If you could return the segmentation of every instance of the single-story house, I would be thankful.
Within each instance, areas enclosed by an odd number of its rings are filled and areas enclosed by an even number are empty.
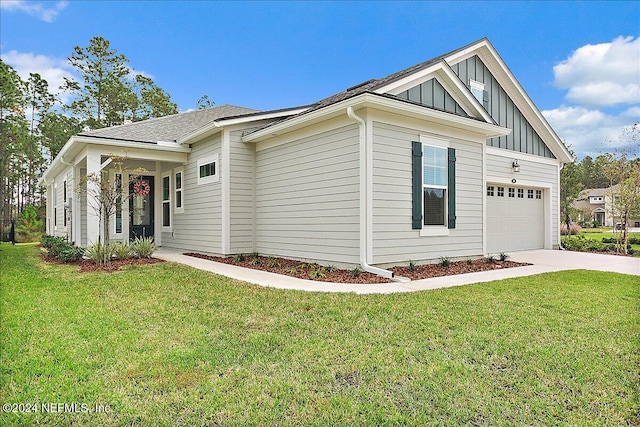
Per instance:
[[[455,258],[559,246],[559,174],[564,163],[572,161],[572,156],[486,37],[449,53],[385,77],[364,82],[308,106],[269,111],[259,111],[227,105],[80,133],[70,138],[41,179],[47,190],[47,233],[65,236],[82,247],[98,241],[101,228],[95,211],[88,207],[87,194],[74,192],[80,178],[110,167],[109,156],[126,156],[128,168],[143,167],[146,171],[141,178],[120,177],[125,189],[141,179],[151,188],[146,196],[133,196],[110,221],[111,239],[127,240],[137,236],[153,236],[158,246],[223,255],[251,252],[345,266],[360,265],[366,270],[386,275],[385,266],[411,261],[420,262],[446,257]]]

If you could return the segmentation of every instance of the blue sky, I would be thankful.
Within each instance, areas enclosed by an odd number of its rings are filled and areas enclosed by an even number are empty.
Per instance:
[[[264,110],[309,104],[371,78],[379,78],[487,36],[533,100],[561,136],[581,157],[611,150],[616,144],[622,128],[640,120],[640,2],[435,2],[225,2],[191,1],[0,1],[0,53],[3,60],[13,66],[24,78],[31,72],[41,72],[55,92],[63,77],[73,73],[66,62],[75,45],[86,46],[92,36],[102,36],[129,59],[131,68],[150,76],[171,95],[181,111],[195,108],[198,99],[206,93],[217,105],[231,104]]]

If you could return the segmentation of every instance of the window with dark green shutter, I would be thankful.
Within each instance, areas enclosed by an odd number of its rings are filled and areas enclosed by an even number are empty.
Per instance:
[[[412,142],[413,192],[412,229],[437,226],[446,227],[450,229],[455,228],[456,218],[455,193],[455,149],[429,145],[418,142]]]

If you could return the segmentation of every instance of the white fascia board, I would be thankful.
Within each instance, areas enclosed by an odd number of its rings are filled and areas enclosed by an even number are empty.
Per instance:
[[[559,160],[545,157],[537,156],[532,154],[515,151],[502,148],[487,146],[486,149],[486,153],[492,155],[502,157],[515,159],[524,160],[535,163],[557,166],[559,164]]]
[[[66,143],[39,180],[39,184],[46,183],[54,172],[56,172],[67,163],[72,161],[83,148],[88,145],[100,145],[110,147],[116,147],[126,149],[138,149],[151,150],[160,152],[191,153],[191,148],[180,145],[174,142],[163,142],[159,144],[115,140],[104,138],[98,138],[87,136],[73,136]]]
[[[564,145],[561,140],[513,74],[492,45],[488,40],[484,39],[464,50],[454,53],[444,59],[450,64],[456,64],[477,54],[493,75],[514,102],[518,108],[548,145],[554,156],[563,163],[573,162],[573,158],[568,150]]]
[[[136,149],[146,149],[160,151],[166,151],[182,153],[190,153],[191,149],[173,142],[151,143],[131,141],[121,140],[116,140],[105,138],[99,138],[84,136],[74,137],[77,142],[89,144]]]
[[[179,144],[187,144],[190,142],[214,135],[221,130],[222,127],[248,123],[263,120],[275,119],[298,114],[309,108],[308,106],[301,108],[269,113],[252,115],[253,116],[216,120],[184,136],[176,141]]]
[[[443,124],[450,126],[483,134],[486,138],[508,135],[512,130],[500,126],[464,117],[399,100],[389,98],[385,96],[368,93],[364,93],[303,115],[273,126],[257,131],[242,138],[243,142],[259,142],[278,135],[308,126],[313,123],[346,114],[346,107],[360,108],[371,107],[398,114]]]
[[[395,95],[412,88],[435,77],[438,81],[465,111],[466,113],[475,118],[481,118],[490,123],[496,123],[493,119],[446,62],[441,61],[423,69],[418,71],[396,81],[390,83],[375,90],[375,93],[382,94],[387,93]]]

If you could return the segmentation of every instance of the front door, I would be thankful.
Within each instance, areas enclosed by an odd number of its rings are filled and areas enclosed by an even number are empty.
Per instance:
[[[130,241],[138,237],[145,238],[145,237],[154,236],[154,178],[151,176],[141,176],[130,181],[129,190],[129,194],[131,194],[129,207],[130,223],[129,229],[130,231]]]

